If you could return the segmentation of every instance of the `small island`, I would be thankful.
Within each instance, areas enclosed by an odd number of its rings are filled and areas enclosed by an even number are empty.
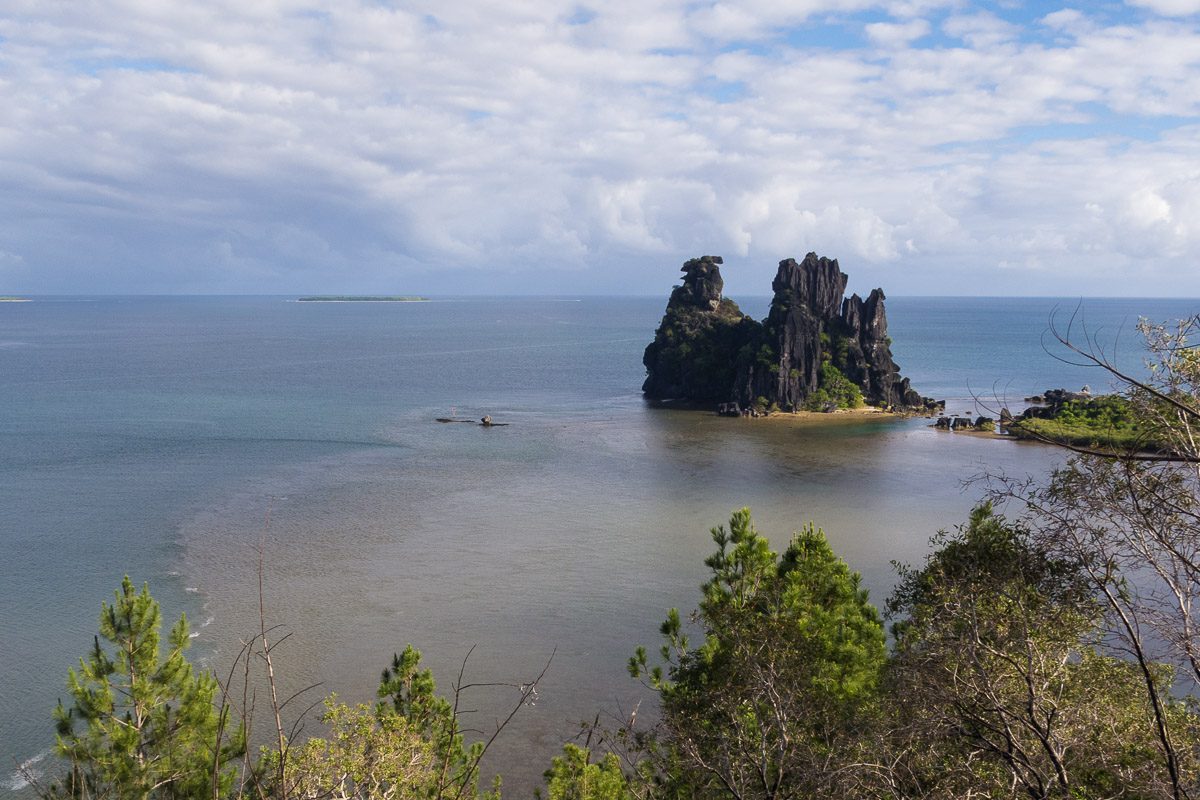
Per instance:
[[[429,298],[420,296],[363,296],[320,295],[316,296],[307,296],[298,298],[298,302],[428,302]]]
[[[1032,404],[1016,418],[1006,418],[1002,411],[1001,426],[1003,431],[1016,438],[1111,451],[1163,451],[1165,444],[1140,422],[1143,415],[1139,415],[1128,398],[1120,395],[1092,395],[1086,386],[1081,392],[1070,392],[1063,389],[1052,389],[1026,400]]]
[[[29,298],[25,298],[16,296],[0,296],[0,302],[30,302]]]
[[[695,407],[714,407],[725,416],[760,416],[778,411],[834,411],[871,405],[888,410],[925,413],[936,410],[939,404],[913,390],[892,357],[882,289],[874,289],[865,301],[856,294],[844,297],[848,278],[836,261],[810,253],[800,263],[791,258],[780,261],[773,284],[774,296],[768,316],[762,323],[744,314],[732,300],[722,297],[721,256],[706,256],[684,262],[684,283],[674,288],[655,338],[645,349],[643,361],[648,373],[642,391],[651,400]]]

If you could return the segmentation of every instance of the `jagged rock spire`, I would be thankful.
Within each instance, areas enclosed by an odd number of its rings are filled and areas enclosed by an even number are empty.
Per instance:
[[[723,264],[723,257],[707,255],[691,259],[684,263],[681,269],[685,274],[684,283],[673,291],[669,303],[674,304],[689,305],[714,311],[718,308],[722,300],[723,280],[720,274],[719,265]]]
[[[830,364],[861,389],[866,402],[886,406],[921,406],[922,399],[901,376],[891,354],[882,289],[874,289],[864,302],[858,295],[844,296],[848,278],[836,261],[810,253],[800,263],[791,258],[781,261],[773,284],[774,296],[768,317],[762,324],[741,315],[735,304],[722,298],[721,257],[705,256],[684,263],[685,282],[673,291],[663,320],[643,359],[649,373],[642,390],[651,398],[699,402],[735,402],[746,404],[763,397],[785,409],[800,408],[821,385],[824,366]]]

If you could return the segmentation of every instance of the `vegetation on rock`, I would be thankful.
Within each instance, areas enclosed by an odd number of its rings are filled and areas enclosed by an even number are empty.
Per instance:
[[[1155,449],[1159,446],[1138,423],[1131,400],[1119,395],[1106,395],[1088,399],[1070,400],[1047,409],[1035,409],[1035,413],[1022,417],[1007,426],[1008,433],[1018,437],[1086,447],[1101,447],[1113,450],[1144,449]]]
[[[757,324],[742,315],[736,303],[724,297],[714,310],[687,305],[669,307],[656,333],[654,342],[647,348],[646,355],[662,395],[668,397],[685,397],[694,401],[717,402],[727,399],[728,391],[735,378],[739,354],[746,345],[747,331]]]
[[[818,387],[805,402],[804,409],[812,411],[824,411],[832,409],[851,409],[860,408],[865,404],[861,390],[858,386],[845,377],[838,368],[827,362],[822,365]]]

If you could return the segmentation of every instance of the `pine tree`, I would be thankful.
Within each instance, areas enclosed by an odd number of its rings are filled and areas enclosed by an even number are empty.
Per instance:
[[[694,647],[677,610],[672,609],[660,629],[666,641],[659,652],[666,666],[650,665],[647,651],[640,647],[629,663],[630,672],[658,690],[662,703],[662,719],[650,754],[657,763],[666,796],[765,798],[817,795],[839,740],[849,734],[858,710],[873,698],[885,659],[884,631],[878,612],[870,603],[858,577],[831,549],[822,531],[810,525],[794,535],[783,555],[779,557],[753,526],[748,508],[733,513],[728,530],[723,526],[711,530],[718,550],[705,561],[712,573],[695,619],[704,638]]]
[[[89,656],[68,673],[68,688],[72,701],[69,708],[60,701],[55,711],[58,754],[68,763],[69,771],[46,791],[48,796],[86,798],[199,798],[225,794],[232,783],[236,757],[244,751],[244,736],[240,726],[230,731],[227,708],[220,712],[213,706],[218,684],[209,672],[196,673],[184,654],[190,643],[186,615],[170,630],[165,657],[160,651],[161,610],[145,584],[139,593],[126,575],[112,605],[103,602],[98,635]]]

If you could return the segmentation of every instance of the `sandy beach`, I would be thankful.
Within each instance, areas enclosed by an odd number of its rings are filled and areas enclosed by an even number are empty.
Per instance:
[[[817,425],[859,422],[867,418],[901,418],[907,415],[890,412],[871,405],[855,409],[840,409],[830,412],[799,411],[793,412],[775,412],[767,416],[751,417],[741,417],[740,420],[750,424],[763,423],[777,425]]]

